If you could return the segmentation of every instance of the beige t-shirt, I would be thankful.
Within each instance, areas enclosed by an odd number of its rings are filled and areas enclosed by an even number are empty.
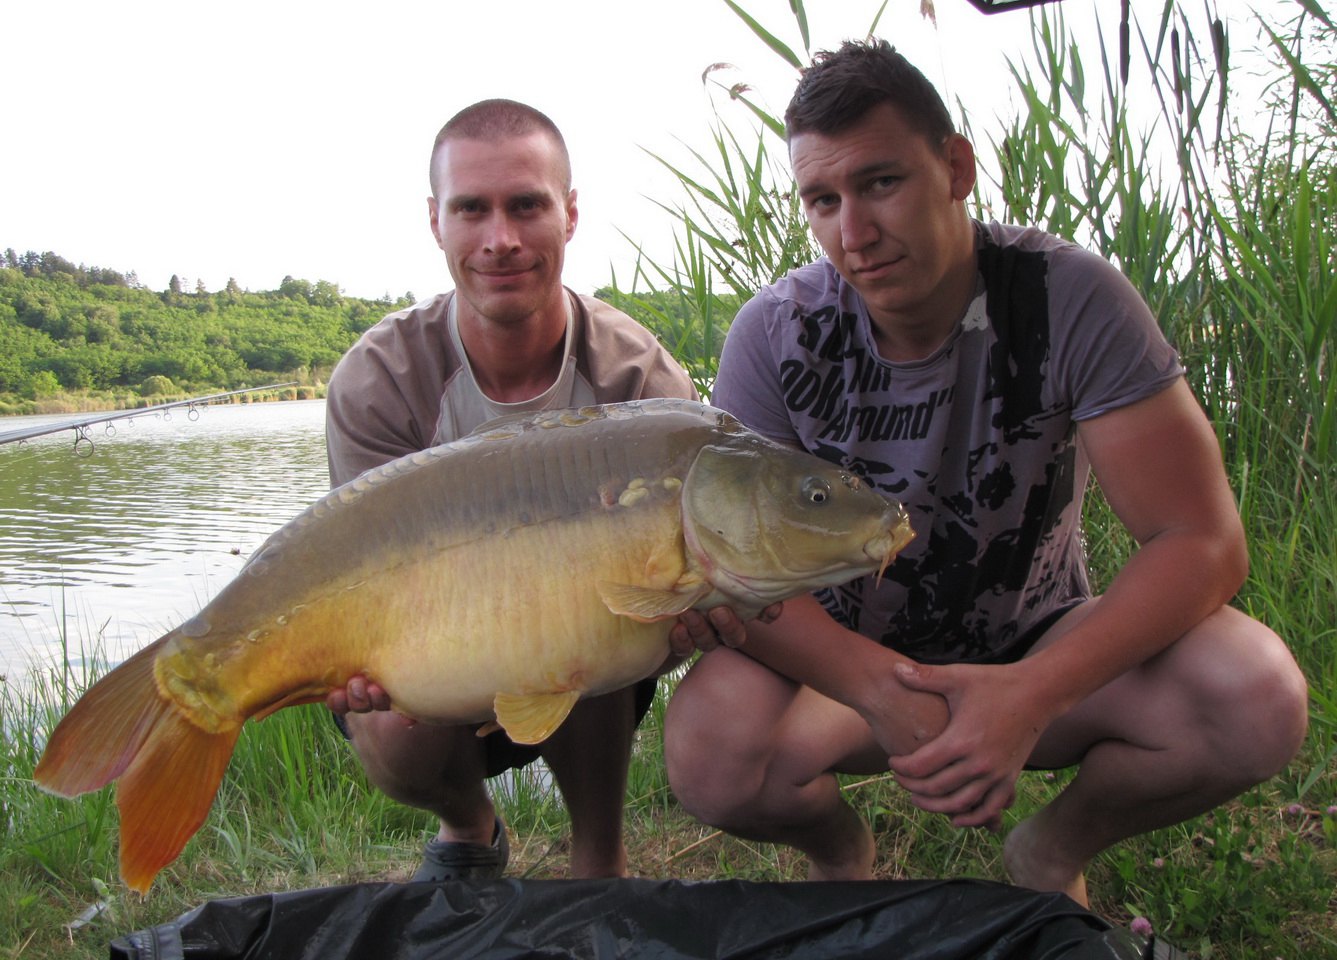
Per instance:
[[[515,412],[594,403],[611,403],[653,397],[698,398],[685,371],[646,328],[602,301],[568,292],[570,306],[566,345],[567,358],[554,389],[524,404],[495,403],[479,391],[451,320],[453,293],[443,294],[392,314],[364,333],[337,365],[327,389],[326,437],[331,481],[335,487],[382,463],[462,436],[495,417]]]
[[[576,375],[573,330],[574,311],[571,299],[567,299],[567,319],[563,362],[558,377],[546,391],[530,399],[516,402],[501,402],[489,398],[478,384],[459,333],[456,308],[457,300],[452,297],[447,308],[447,327],[455,353],[463,359],[460,367],[446,383],[433,444],[446,443],[464,436],[483,424],[500,417],[596,403],[593,390],[586,380]]]

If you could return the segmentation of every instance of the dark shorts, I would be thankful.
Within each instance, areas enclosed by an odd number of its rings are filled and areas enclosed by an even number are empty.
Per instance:
[[[1045,615],[1025,632],[1019,635],[1008,645],[976,657],[951,659],[917,658],[926,663],[935,664],[999,664],[1014,663],[1024,658],[1041,638],[1061,619],[1069,612],[1086,602],[1083,598],[1068,602]]]
[[[484,737],[486,777],[491,778],[511,769],[523,768],[541,756],[541,745],[523,745],[512,742],[503,731],[497,730]],[[638,727],[653,702],[657,686],[657,678],[653,677],[638,682],[634,688],[634,722]],[[341,715],[330,713],[333,721],[344,737],[351,740],[347,727]]]

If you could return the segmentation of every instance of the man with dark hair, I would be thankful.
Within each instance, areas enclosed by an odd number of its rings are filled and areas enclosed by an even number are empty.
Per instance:
[[[387,317],[367,332],[339,363],[328,386],[327,435],[331,481],[335,486],[389,460],[464,436],[487,421],[509,414],[660,396],[695,398],[689,378],[649,331],[597,299],[576,295],[561,284],[565,249],[578,221],[567,146],[550,119],[530,106],[507,100],[487,100],[462,110],[442,128],[432,149],[428,209],[432,236],[445,255],[456,288]],[[507,860],[506,830],[486,789],[484,780],[543,756],[571,812],[571,874],[576,877],[620,876],[626,872],[622,812],[632,733],[654,697],[655,680],[578,704],[558,731],[538,748],[517,746],[499,731],[480,737],[477,728],[408,723],[394,712],[383,688],[357,677],[327,699],[373,784],[400,802],[430,811],[440,820],[439,833],[427,846],[416,880],[488,879],[501,875]],[[505,644],[506,637],[479,636],[478,644]]]
[[[727,337],[711,401],[763,434],[843,465],[907,505],[917,536],[877,583],[871,578],[792,601],[772,624],[725,625],[726,646],[704,654],[678,686],[667,717],[666,752],[671,785],[683,805],[702,820],[748,838],[790,844],[807,854],[813,879],[870,878],[876,850],[869,827],[842,799],[834,774],[891,770],[918,808],[947,815],[955,825],[1000,828],[1022,768],[1080,768],[1056,800],[1013,828],[1004,845],[1004,865],[1018,885],[1066,893],[1086,905],[1085,870],[1092,857],[1120,840],[1198,815],[1281,770],[1299,748],[1307,725],[1306,682],[1286,646],[1271,630],[1228,605],[1247,573],[1247,548],[1214,433],[1186,384],[1177,356],[1133,286],[1105,259],[1035,229],[974,221],[965,208],[976,177],[974,152],[925,78],[883,41],[820,55],[799,83],[785,117],[792,172],[810,225],[826,256],[762,290],[739,313]],[[1088,584],[1080,524],[1083,492],[1092,473],[1139,548],[1099,597]],[[711,633],[701,618],[684,618],[678,648]]]

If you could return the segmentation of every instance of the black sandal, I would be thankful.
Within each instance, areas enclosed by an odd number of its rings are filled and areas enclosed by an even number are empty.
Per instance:
[[[498,816],[495,821],[493,842],[489,846],[433,839],[425,845],[422,863],[410,880],[416,882],[443,882],[448,880],[487,881],[501,877],[509,859],[509,846],[505,826]]]

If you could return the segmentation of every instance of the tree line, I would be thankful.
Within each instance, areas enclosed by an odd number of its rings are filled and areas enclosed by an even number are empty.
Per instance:
[[[359,335],[389,312],[411,304],[413,295],[375,300],[346,297],[334,283],[285,277],[277,290],[251,292],[230,279],[224,290],[210,293],[199,283],[191,293],[175,275],[165,291],[148,290],[130,273],[75,264],[53,252],[17,254],[11,247],[0,256],[0,405],[17,412],[28,403],[59,394],[132,394],[146,397],[234,389],[282,379],[322,385],[333,366]]]
[[[190,395],[293,380],[315,389],[310,395],[320,395],[334,365],[360,334],[390,312],[413,304],[414,294],[370,300],[345,296],[335,283],[285,277],[276,290],[250,292],[231,279],[222,291],[211,292],[173,276],[165,290],[153,291],[140,284],[135,273],[76,264],[52,252],[19,254],[11,247],[0,254],[0,413],[37,412],[40,402],[54,398],[102,399],[119,404],[135,399]],[[625,294],[610,287],[595,292],[654,331],[705,388],[718,354],[718,338],[706,336],[679,295],[668,293]],[[721,327],[726,327],[738,305],[735,296],[720,302]]]

